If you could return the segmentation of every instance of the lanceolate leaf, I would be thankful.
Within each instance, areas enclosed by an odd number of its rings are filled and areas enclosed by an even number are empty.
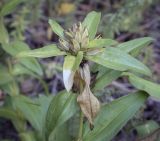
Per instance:
[[[136,130],[138,134],[139,139],[140,138],[144,137],[142,138],[146,137],[148,140],[148,136],[149,136],[153,133],[158,129],[160,128],[159,124],[153,120],[150,120],[142,124],[135,127]],[[150,141],[152,141],[151,139]]]
[[[5,119],[11,120],[14,126],[17,131],[20,131],[24,130],[25,126],[25,120],[23,118],[18,115],[20,114],[18,114],[12,109],[4,107],[5,108],[0,108],[0,119],[2,117],[3,118],[7,118]]]
[[[141,91],[134,94],[129,94],[128,96],[124,96],[116,100],[115,100],[109,104],[104,105],[101,109],[101,111],[95,120],[94,127],[94,128],[91,132],[88,128],[88,126],[87,125],[84,133],[83,140],[84,141],[110,141],[121,129],[128,121],[128,120],[132,118],[138,110],[144,103],[148,96],[145,92],[141,92]]]
[[[8,70],[4,67],[0,65],[0,85],[3,85],[12,81],[13,81],[13,79],[11,75],[12,74],[9,74]]]
[[[110,39],[95,39],[91,41],[90,41],[88,45],[86,46],[89,48],[96,48],[94,47],[99,48],[110,46],[118,44],[117,43],[117,41]]]
[[[34,132],[23,132],[19,134],[19,138],[23,141],[36,141]]]
[[[145,47],[150,43],[154,40],[153,39],[149,37],[145,37],[143,38],[136,39],[123,43],[119,44],[117,47],[121,50],[127,53],[133,53],[137,52],[138,49],[139,51]],[[114,80],[115,80],[120,76],[122,72],[117,71],[113,70],[109,70],[111,71],[105,71],[107,72],[103,73],[103,75],[97,79],[95,85],[94,90],[100,90],[102,89],[109,84]],[[103,70],[104,72],[104,67]],[[101,69],[100,72],[101,74]]]
[[[2,17],[0,17],[0,32],[1,34],[0,39],[0,43],[8,43],[9,41],[9,37],[8,32],[4,25],[4,22]]]
[[[87,27],[89,34],[90,41],[92,38],[93,40],[95,36],[97,31],[98,26],[100,21],[101,15],[102,14],[94,11],[92,12],[90,12],[85,18],[82,24],[83,24],[83,26]]]
[[[93,56],[86,56],[87,59],[97,63],[105,67],[110,68],[115,70],[124,71],[129,70],[127,71],[132,71],[143,74],[148,75],[152,74],[151,73],[149,69],[143,64],[128,54],[125,53],[116,48],[110,47],[109,47],[105,49],[104,52],[98,54]]]
[[[54,133],[56,128],[60,127],[63,124],[71,117],[74,115],[77,109],[76,97],[75,95],[70,93],[63,92],[55,96],[53,100],[52,100],[47,113],[46,122],[46,128],[45,126],[46,132],[46,137],[49,137],[50,134],[52,136]]]
[[[18,120],[18,117],[16,113],[12,110],[8,108],[0,108],[0,119],[2,117],[3,118],[10,119],[12,121]]]
[[[49,136],[49,140],[47,141],[71,141],[72,140],[70,135],[69,132],[68,124],[66,123],[64,124],[57,128],[55,128],[57,129],[53,132],[54,133]]]
[[[96,80],[95,85],[93,89],[94,91],[97,90],[101,90],[108,85],[112,83],[111,82],[115,80],[120,76],[122,72],[114,70],[109,70],[111,71],[106,71],[106,73],[105,73],[100,77]]]
[[[149,37],[142,37],[144,38],[140,38],[129,41],[122,43],[117,46],[120,50],[127,52],[127,53],[132,51],[133,53],[133,51],[138,49],[139,50],[140,50],[144,47],[151,43],[153,40],[153,38]]]
[[[64,52],[59,49],[58,48],[55,44],[52,44],[44,47],[32,50],[23,51],[18,54],[17,57],[33,57],[44,58],[56,56],[65,55],[65,52]]]
[[[137,89],[146,91],[149,95],[150,93],[150,96],[152,96],[157,99],[160,100],[160,85],[157,84],[150,81],[148,81],[144,79],[139,77],[132,74],[129,74],[129,80],[131,84],[137,88]]]
[[[83,52],[81,51],[79,51],[76,57],[75,63],[73,69],[75,72],[79,67],[80,63],[82,62],[83,56]]]
[[[35,102],[27,97],[21,95],[17,95],[19,96],[12,97],[13,103],[15,108],[19,110],[23,113],[24,116],[37,131],[41,131],[41,129],[42,123],[40,122],[42,117],[40,116],[41,112],[41,108],[40,105]]]
[[[0,11],[0,16],[4,16],[8,14],[12,13],[12,12],[16,7],[16,6],[26,0],[12,0],[10,1],[3,6],[2,5],[2,9]]]
[[[17,54],[23,51],[29,51],[30,49],[27,44],[23,43],[25,42],[18,41],[16,41],[11,43],[5,44],[2,45],[2,46],[5,51],[9,54],[15,57],[16,55],[17,57]],[[20,63],[30,70],[31,70],[36,73],[40,75],[44,74],[43,73],[42,69],[40,65],[36,59],[32,57],[33,58],[21,58],[19,59]]]
[[[54,33],[58,35],[59,37],[63,38],[64,36],[64,30],[55,20],[49,19],[49,23]]]

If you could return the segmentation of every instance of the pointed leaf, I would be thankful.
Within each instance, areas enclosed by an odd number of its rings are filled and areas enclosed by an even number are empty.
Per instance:
[[[142,49],[153,41],[153,39],[149,37],[143,37],[145,38],[140,38],[136,39],[126,42],[119,44],[117,47],[121,50],[127,53],[132,53],[136,51],[136,50],[140,50]],[[120,76],[122,72],[117,71],[113,70],[109,70],[108,72],[108,68],[106,71],[105,68],[101,69],[103,70],[99,70],[99,74],[98,75],[103,71],[104,72],[101,77],[99,77],[96,81],[95,85],[94,90],[100,90],[102,89],[109,84],[114,80],[115,80]]]
[[[23,141],[36,141],[34,132],[23,132],[19,134],[19,138]]]
[[[40,131],[41,129],[41,124],[43,123],[39,123],[39,122],[41,118],[39,115],[41,111],[40,110],[40,105],[35,102],[27,97],[20,95],[12,97],[13,103],[15,108],[19,110],[23,113],[24,116],[37,131]]]
[[[10,95],[10,96],[15,95],[19,95],[19,90],[20,92],[18,84],[16,83],[14,79],[13,80],[6,83],[2,85],[1,84],[1,89],[6,93]],[[7,79],[7,78],[6,77],[6,79]]]
[[[17,112],[12,109],[5,107],[1,108],[0,109],[0,119],[1,117],[7,119],[12,121],[10,122],[12,122],[14,126],[17,131],[22,130],[20,131],[24,130],[25,126],[26,126],[25,123],[25,122],[22,116],[20,117],[18,113],[17,115]]]
[[[96,80],[95,85],[93,90],[96,91],[97,90],[101,90],[105,88],[103,87],[105,87],[110,84],[111,84],[111,82],[115,80],[120,76],[122,72],[113,70],[108,70],[110,71],[107,71],[100,77]]]
[[[55,20],[49,19],[49,23],[54,33],[58,35],[59,37],[64,38],[64,30]]]
[[[54,134],[54,131],[63,124],[70,118],[74,115],[77,110],[76,96],[74,94],[70,93],[63,92],[55,96],[53,100],[52,100],[47,113],[46,120],[46,137],[49,137],[49,135]]]
[[[91,40],[87,46],[89,48],[96,48],[94,47],[99,48],[106,47],[114,45],[116,45],[118,42],[114,40],[110,39],[93,39],[95,40]]]
[[[150,37],[142,37],[144,38],[140,38],[129,41],[122,43],[120,43],[117,47],[121,50],[127,52],[127,53],[132,51],[133,52],[135,50],[139,49],[139,50],[146,46],[150,44],[154,39]]]
[[[34,73],[22,65],[20,64],[15,64],[13,67],[12,74],[16,76],[18,75],[22,75],[27,74],[27,75],[36,76]]]
[[[79,66],[83,59],[83,52],[81,51],[79,51],[76,57],[75,63],[73,67],[73,70],[76,71],[79,67]]]
[[[147,137],[157,130],[158,129],[160,128],[159,124],[153,120],[148,120],[150,121],[147,121],[144,123],[135,127],[136,130],[138,134],[138,136],[142,138]]]
[[[5,66],[0,65],[0,85],[3,85],[12,81],[13,81],[13,77],[11,75],[8,71],[7,68],[3,67]]]
[[[98,26],[100,21],[101,15],[102,14],[94,11],[93,11],[89,13],[85,18],[82,24],[83,24],[83,26],[87,27],[89,34],[90,41],[92,38],[93,40],[95,36],[97,31]]]
[[[9,41],[9,37],[7,29],[5,27],[4,22],[2,17],[0,17],[0,32],[1,34],[0,39],[0,43],[8,43]]]
[[[4,16],[13,12],[13,11],[16,7],[16,6],[24,1],[25,0],[12,0],[8,2],[3,6],[2,5],[2,9],[0,11],[0,16]]]
[[[116,48],[110,47],[109,47],[103,51],[103,52],[93,56],[86,56],[87,59],[97,63],[105,67],[110,68],[115,70],[124,71],[128,70],[147,75],[150,75],[151,73],[149,69],[143,64],[128,54],[125,53]]]
[[[83,141],[110,141],[121,129],[128,121],[128,120],[132,118],[138,110],[144,103],[148,96],[145,92],[138,92],[134,94],[129,94],[128,96],[124,96],[116,100],[115,100],[109,104],[104,105],[101,109],[100,113],[99,114],[95,120],[94,124],[94,128],[91,132],[90,130],[86,125],[86,127],[83,138]]]
[[[129,80],[132,85],[137,88],[137,89],[146,91],[146,92],[158,100],[160,100],[160,85],[157,84],[150,81],[148,81],[144,79],[134,75],[135,74],[129,74]]]
[[[18,54],[17,57],[31,57],[46,58],[56,56],[65,55],[66,53],[60,50],[55,44],[50,44],[52,45],[44,46],[44,47],[32,50],[23,51]]]
[[[12,120],[13,121],[18,119],[18,117],[16,113],[12,110],[8,108],[0,108],[0,119],[1,117]]]
[[[68,128],[68,124],[66,123],[57,128],[56,129],[49,137],[49,140],[47,141],[71,141],[72,140],[70,135],[69,134]]]
[[[5,51],[9,54],[15,57],[19,53],[22,51],[28,51],[30,50],[29,46],[25,43],[20,41],[16,41],[11,43],[5,44],[2,45],[2,46]],[[43,73],[42,69],[40,65],[36,59],[32,57],[33,58],[23,58],[19,59],[20,63],[30,70],[40,75],[44,74]]]

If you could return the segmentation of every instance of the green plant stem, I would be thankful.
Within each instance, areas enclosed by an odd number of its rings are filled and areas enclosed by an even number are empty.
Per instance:
[[[36,78],[42,83],[40,84],[42,84],[46,95],[49,96],[50,95],[49,92],[48,88],[45,82],[39,77]]]
[[[78,136],[78,140],[76,141],[81,141],[82,140],[83,128],[83,113],[80,109],[80,123]]]
[[[79,128],[78,137],[77,141],[82,141],[83,129],[83,113],[81,109],[80,110],[80,117]],[[80,95],[82,93],[83,89],[83,83],[84,82],[80,81]]]

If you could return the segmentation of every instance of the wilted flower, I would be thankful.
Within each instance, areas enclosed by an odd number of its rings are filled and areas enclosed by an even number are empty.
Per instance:
[[[98,100],[92,93],[90,89],[90,80],[91,80],[89,67],[87,63],[85,63],[83,67],[80,68],[80,75],[83,80],[84,80],[85,84],[83,92],[77,97],[77,100],[80,105],[82,111],[87,118],[91,125],[93,125],[93,120],[96,116],[100,109],[100,104]]]

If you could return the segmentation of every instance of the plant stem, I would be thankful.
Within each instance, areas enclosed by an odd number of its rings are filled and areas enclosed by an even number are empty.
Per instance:
[[[78,136],[78,140],[76,141],[81,141],[82,140],[83,128],[83,113],[80,109],[80,123]]]
[[[79,128],[78,137],[77,141],[82,141],[83,129],[83,113],[81,109],[80,110],[79,114],[80,116]],[[80,80],[79,87],[79,93],[80,95],[83,91],[83,84],[82,80]]]

